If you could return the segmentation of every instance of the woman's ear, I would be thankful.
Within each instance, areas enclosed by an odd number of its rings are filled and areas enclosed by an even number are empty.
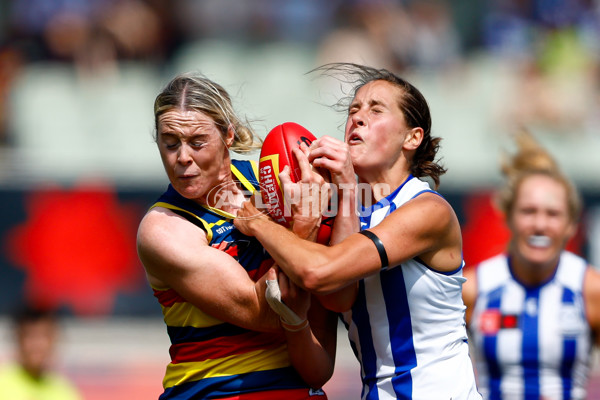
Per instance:
[[[570,222],[568,227],[567,228],[566,236],[567,238],[567,242],[571,239],[576,235],[578,229],[578,225],[577,223],[572,221],[573,222]]]
[[[227,148],[231,147],[232,143],[233,144],[235,137],[235,129],[233,125],[231,123],[228,127],[225,139],[225,141]]]
[[[407,150],[416,150],[422,142],[424,136],[424,132],[421,127],[417,127],[409,130],[406,134],[403,147]]]

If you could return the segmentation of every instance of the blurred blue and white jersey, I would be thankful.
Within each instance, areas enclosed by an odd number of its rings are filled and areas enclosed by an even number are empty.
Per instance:
[[[450,273],[442,273],[433,270],[420,260],[412,259],[359,281],[359,293],[352,310],[344,314],[344,320],[348,328],[351,344],[360,363],[363,383],[362,399],[399,399],[440,400],[481,399],[476,389],[473,367],[469,357],[464,315],[465,307],[462,300],[462,266]],[[399,188],[376,204],[361,211],[361,229],[373,227],[380,223],[385,217],[411,199],[425,192],[433,192],[427,183],[411,176]]]
[[[585,399],[591,347],[591,332],[585,315],[582,289],[585,272],[588,264],[585,260],[569,252],[563,251],[555,275],[548,281],[536,287],[523,286],[512,274],[509,260],[504,254],[493,257],[481,263],[477,271],[478,294],[470,326],[473,342],[477,349],[477,371],[480,390],[486,399],[537,399]]]

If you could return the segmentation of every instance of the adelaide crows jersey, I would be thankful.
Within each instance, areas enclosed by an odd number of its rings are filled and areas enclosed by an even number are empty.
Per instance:
[[[153,287],[154,294],[160,303],[171,343],[170,350],[171,361],[167,368],[163,382],[164,392],[159,399],[187,399],[223,397],[266,390],[308,388],[291,366],[284,337],[278,334],[255,332],[221,321],[189,303],[172,288],[164,287]],[[273,265],[272,259],[255,238],[246,236],[237,230],[233,224],[234,216],[219,209],[203,206],[181,196],[170,186],[153,206],[167,208],[178,213],[205,230],[209,245],[229,254],[245,268],[251,278],[256,281]],[[256,163],[250,161],[232,160],[231,168],[234,177],[245,190],[252,192],[258,188],[258,183]]]

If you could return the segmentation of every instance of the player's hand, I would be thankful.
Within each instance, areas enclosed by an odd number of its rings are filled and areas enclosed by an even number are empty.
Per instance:
[[[272,268],[266,273],[268,289],[267,287],[266,297],[267,301],[271,307],[281,318],[283,322],[289,325],[300,325],[307,320],[307,314],[311,304],[311,298],[310,294],[293,283],[282,271],[277,268]]]
[[[254,225],[262,219],[271,220],[265,208],[258,209],[256,204],[262,204],[262,199],[259,192],[257,190],[252,196],[250,200],[243,202],[241,206],[237,211],[236,217],[234,218],[233,222],[236,228],[246,235],[253,236],[252,229]]]
[[[330,172],[330,182],[338,187],[345,184],[356,184],[356,179],[348,144],[344,142],[329,136],[324,136],[311,143],[308,159],[312,166],[318,169],[324,169]]]
[[[298,162],[301,176],[299,182],[292,182],[290,175],[290,169],[286,166],[279,176],[286,202],[290,207],[293,220],[292,226],[295,233],[301,237],[312,239],[316,238],[316,233],[319,227],[323,215],[327,209],[330,196],[330,189],[323,176],[318,173],[310,164],[307,156],[309,151],[306,145],[302,143],[300,149],[293,149],[294,155]]]

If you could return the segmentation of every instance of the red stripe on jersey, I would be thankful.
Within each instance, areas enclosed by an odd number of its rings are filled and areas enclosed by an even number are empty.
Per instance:
[[[274,260],[272,259],[265,259],[267,260],[263,260],[258,268],[253,270],[247,271],[249,276],[252,280],[256,282],[259,279],[274,265]]]
[[[160,304],[164,307],[170,307],[179,302],[186,302],[186,300],[181,296],[173,289],[163,290],[159,290],[153,289],[154,295],[158,300]]]
[[[172,345],[169,350],[171,358],[173,364],[188,362],[201,361],[209,359],[216,359],[237,354],[243,354],[252,351],[275,347],[285,343],[285,338],[271,334],[266,334],[255,332],[249,332],[244,334],[227,337],[221,337],[199,343],[190,342]]]

